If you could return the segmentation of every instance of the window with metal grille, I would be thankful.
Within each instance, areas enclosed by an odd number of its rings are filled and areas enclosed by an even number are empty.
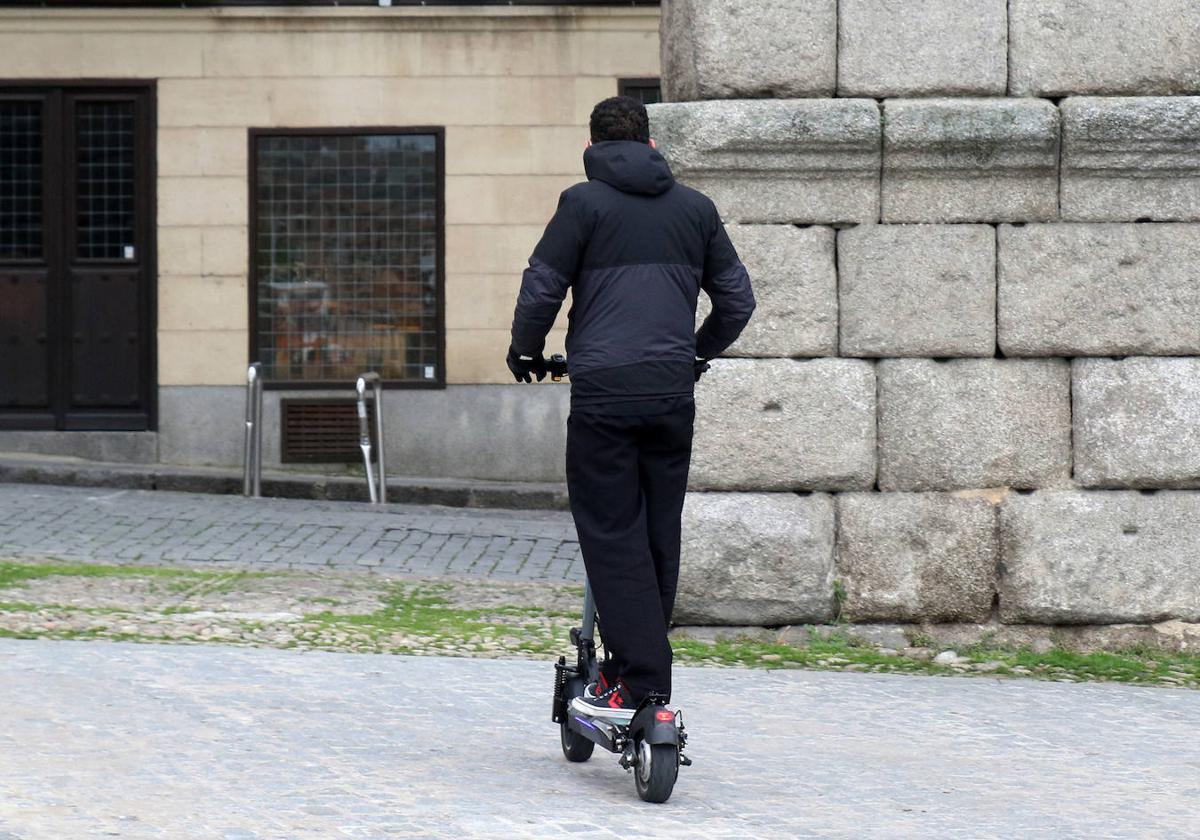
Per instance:
[[[352,382],[363,371],[376,371],[392,384],[440,387],[444,382],[442,130],[422,129],[252,131],[252,354],[263,363],[266,383],[290,386]]]
[[[645,104],[656,104],[662,101],[660,78],[640,78],[636,79],[618,79],[618,95],[629,96]]]
[[[134,236],[134,103],[129,101],[86,101],[78,103],[76,115],[77,180],[76,201],[77,231],[77,256],[82,259],[132,259]]]
[[[43,220],[42,215],[42,107],[39,101],[0,101],[0,260],[39,259],[42,255]]]

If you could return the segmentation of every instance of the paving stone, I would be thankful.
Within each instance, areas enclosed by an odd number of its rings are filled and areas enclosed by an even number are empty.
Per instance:
[[[1136,491],[1093,491],[1061,490],[1006,497],[1001,508],[1001,541],[1000,616],[1008,623],[1089,624],[1162,621],[1167,619],[1200,620],[1200,565],[1194,561],[1200,550],[1200,493],[1164,490],[1150,496]]]
[[[840,320],[840,354],[846,356],[993,356],[995,349],[995,231],[986,225],[865,225],[838,232],[838,289]]]
[[[389,569],[421,568],[423,575],[448,574],[459,556],[477,557],[484,549],[496,558],[510,558],[524,579],[563,579],[561,570],[550,576],[538,572],[536,563],[523,565],[528,557],[556,552],[565,560],[567,579],[583,581],[583,564],[570,514],[556,511],[502,511],[465,509],[448,517],[443,508],[406,505],[373,506],[359,503],[240,497],[160,491],[121,491],[0,484],[0,557],[52,556],[73,559],[139,563],[154,558],[173,561],[298,568],[380,566]],[[37,518],[46,524],[21,532],[9,526]],[[513,539],[513,535],[535,531],[545,535],[536,539]]]
[[[1016,96],[1059,96],[1088,93],[1146,95],[1200,93],[1200,5],[1192,0],[1142,0],[1117,4],[1109,0],[1010,0],[1009,93]]]
[[[1083,486],[1150,488],[1194,487],[1200,485],[1200,358],[1131,358],[1121,360],[1099,359],[1075,359],[1072,368],[1075,480]]]
[[[835,572],[846,593],[841,616],[853,621],[983,621],[990,613],[993,601],[998,550],[995,507],[985,499],[961,497],[945,493],[844,493],[837,496],[838,534]]]
[[[1064,360],[958,359],[941,362],[924,359],[886,359],[879,362],[879,488],[885,490],[946,490],[1007,486],[1036,488],[1063,484],[1070,479],[1070,367]]]
[[[717,359],[696,389],[697,414],[690,478],[692,490],[826,490],[870,488],[875,476],[875,376],[871,363],[852,359],[773,360]]]
[[[820,97],[834,94],[836,73],[837,0],[732,0],[716,3],[701,0],[666,0],[662,1],[661,36],[662,77],[666,99],[676,101],[770,97]]]
[[[1007,82],[1007,0],[975,0],[965,3],[960,0],[840,0],[838,36],[838,90],[840,96],[1004,95]]]
[[[799,495],[787,493],[688,493],[684,505],[681,567],[674,622],[697,624],[782,624],[830,620],[833,616],[833,593],[834,507],[832,497],[826,494]]]
[[[652,133],[680,182],[704,191],[715,203],[725,221],[742,223],[777,222],[813,224],[876,221],[879,215],[880,113],[877,104],[871,99],[795,99],[787,100],[729,100],[648,105]]]
[[[6,715],[0,747],[0,830],[21,838],[145,837],[214,838],[232,830],[274,838],[591,837],[614,837],[612,812],[636,813],[636,836],[706,840],[741,838],[971,838],[975,840],[1190,837],[1194,832],[1198,707],[1195,692],[1127,686],[779,670],[677,668],[674,692],[688,726],[693,766],[681,769],[672,800],[663,807],[641,806],[629,775],[600,749],[585,765],[565,762],[548,712],[551,661],[506,661],[111,643],[0,640],[0,705]],[[481,685],[503,686],[523,702],[498,706]],[[796,776],[797,756],[823,772],[806,774],[801,785],[779,784]],[[444,720],[453,712],[460,737],[446,739]],[[563,810],[564,797],[596,806]]]
[[[994,98],[986,99],[895,99],[884,103],[882,199],[881,217],[886,222],[1024,222],[1056,219],[1058,212],[1059,112],[1054,105],[1043,100]]]
[[[724,355],[752,357],[790,357],[836,355],[838,322],[837,288],[838,282],[834,251],[834,231],[828,227],[799,228],[789,225],[729,225],[727,230],[751,278],[757,306],[749,325]],[[700,294],[696,325],[702,323],[712,309],[707,295]]]
[[[1200,97],[1138,97],[1073,97],[1062,102],[1063,136],[1061,207],[1062,219],[1082,221],[1200,221]]]
[[[1200,288],[1195,267],[1200,264],[1200,225],[1180,223],[1158,224],[1058,224],[1000,228],[998,242],[998,344],[1006,356],[1161,355],[1200,355]]]

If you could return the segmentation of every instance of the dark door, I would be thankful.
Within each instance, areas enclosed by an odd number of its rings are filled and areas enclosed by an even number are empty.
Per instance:
[[[86,430],[140,430],[151,428],[153,340],[153,96],[148,87],[89,86],[0,88],[0,428]]]

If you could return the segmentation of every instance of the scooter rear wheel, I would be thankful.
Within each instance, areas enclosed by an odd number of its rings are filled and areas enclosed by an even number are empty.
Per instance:
[[[636,790],[642,800],[654,803],[662,803],[667,801],[671,795],[677,778],[679,762],[677,745],[671,744],[648,744],[639,740],[638,746],[638,762],[634,773]]]
[[[563,753],[567,760],[571,762],[586,762],[593,754],[595,743],[569,728],[568,723],[565,721],[560,724],[560,736]]]

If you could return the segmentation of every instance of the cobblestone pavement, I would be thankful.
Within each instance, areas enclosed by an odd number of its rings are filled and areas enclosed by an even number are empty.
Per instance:
[[[77,642],[4,641],[0,644],[0,838],[30,840],[102,837],[255,840],[270,838],[534,837],[841,838],[1097,839],[1195,837],[1200,808],[1200,694],[1181,690],[841,673],[678,669],[677,689],[692,738],[693,767],[683,769],[673,799],[659,807],[638,802],[629,776],[602,750],[583,766],[565,762],[549,717],[549,663]]]
[[[0,557],[46,556],[134,564],[175,562],[300,569],[319,567],[373,569],[393,575],[452,575],[524,580],[583,581],[583,565],[570,513],[546,511],[505,511],[393,505],[380,509],[361,503],[272,499],[167,492],[0,484]]]

